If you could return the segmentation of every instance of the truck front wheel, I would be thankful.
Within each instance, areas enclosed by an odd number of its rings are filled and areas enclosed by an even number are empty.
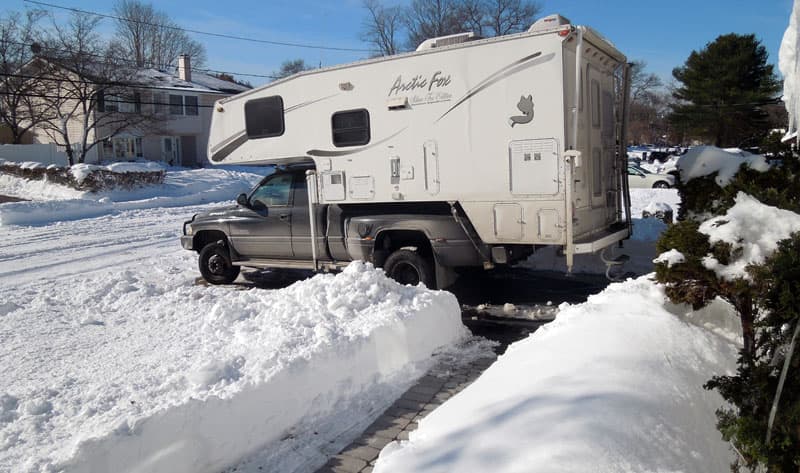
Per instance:
[[[199,269],[204,279],[211,284],[228,284],[234,281],[240,272],[240,267],[232,265],[228,249],[222,242],[212,242],[203,247],[199,254]]]
[[[392,253],[386,260],[383,266],[386,274],[393,279],[402,284],[416,285],[421,282],[428,288],[434,288],[434,275],[432,266],[430,261],[415,251],[403,249],[400,249]]]

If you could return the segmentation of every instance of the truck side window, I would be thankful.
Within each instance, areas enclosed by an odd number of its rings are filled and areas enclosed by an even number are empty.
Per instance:
[[[290,202],[292,179],[292,174],[281,174],[270,177],[270,179],[263,183],[251,194],[249,200],[252,207],[256,201],[267,207],[282,206],[288,206]]]
[[[360,109],[358,110],[343,111],[334,113],[332,117],[332,135],[333,143],[336,147],[340,147],[364,145],[370,142],[370,127],[369,114],[366,109]]]
[[[274,137],[282,135],[285,130],[283,101],[281,96],[271,96],[252,100],[245,102],[245,120],[247,136],[252,139],[257,138]]]

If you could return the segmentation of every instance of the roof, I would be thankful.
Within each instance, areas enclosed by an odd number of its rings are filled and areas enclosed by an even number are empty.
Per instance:
[[[165,89],[189,91],[201,93],[226,93],[234,94],[248,90],[249,87],[217,78],[213,76],[199,72],[192,72],[191,77],[193,81],[190,82],[183,80],[171,73],[149,68],[137,69],[133,82],[143,86],[163,88]]]
[[[167,72],[151,68],[131,68],[129,79],[131,85],[152,88],[162,88],[168,90],[177,90],[213,94],[235,94],[249,90],[250,87],[217,78],[208,74],[193,71],[191,75],[191,82],[180,79],[174,72]],[[76,73],[80,74],[66,63],[51,58],[37,57],[27,63],[23,68],[28,67],[38,61],[45,61]],[[92,75],[92,64],[84,65],[84,76]],[[94,78],[87,77],[91,80],[102,81],[103,72],[96,72]],[[104,66],[97,64],[98,71],[102,71]]]

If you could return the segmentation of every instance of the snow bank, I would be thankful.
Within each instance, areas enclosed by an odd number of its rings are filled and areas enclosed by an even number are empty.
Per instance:
[[[256,169],[175,169],[167,171],[163,185],[148,186],[128,191],[120,190],[95,193],[74,191],[66,187],[44,181],[31,181],[11,176],[0,176],[0,193],[33,200],[25,202],[17,202],[0,205],[0,226],[13,225],[40,225],[54,222],[96,217],[116,212],[151,208],[196,205],[213,202],[232,201],[239,193],[249,191],[270,170],[266,168]],[[119,163],[110,166],[137,166],[141,163]]]
[[[785,32],[780,46],[778,66],[784,79],[783,97],[789,117],[787,138],[794,137],[800,139],[797,135],[798,127],[798,118],[800,118],[800,83],[798,79],[800,75],[800,63],[798,56],[800,49],[800,8],[800,2],[795,0],[790,18],[789,24]]]
[[[120,173],[165,171],[169,168],[165,165],[152,161],[138,161],[136,162],[120,162],[103,165],[99,165],[82,163],[71,166],[69,170],[72,175],[78,183],[82,183],[93,171],[102,170]]]
[[[769,165],[763,156],[730,152],[713,146],[701,146],[690,148],[677,164],[682,182],[686,183],[692,179],[712,174],[718,172],[715,181],[721,187],[727,186],[742,164],[746,164],[752,169],[762,172],[769,170]]]
[[[728,471],[732,455],[716,430],[715,410],[724,402],[717,393],[704,390],[701,385],[714,375],[732,373],[735,368],[736,346],[699,327],[686,323],[666,309],[669,305],[660,287],[644,277],[609,286],[605,291],[576,306],[563,305],[555,321],[539,329],[527,339],[514,344],[475,382],[424,419],[407,442],[389,444],[381,453],[375,469],[376,473],[477,471],[508,472],[536,471],[561,472]]]
[[[4,307],[0,361],[4,373],[0,393],[0,471],[133,472],[216,472],[257,451],[271,449],[288,437],[305,435],[307,441],[333,442],[335,438],[317,439],[316,432],[293,432],[298,425],[320,426],[328,416],[344,416],[343,427],[383,410],[429,368],[434,351],[459,341],[468,334],[461,323],[459,306],[452,294],[397,284],[367,264],[353,263],[338,275],[320,275],[278,291],[195,286],[179,268],[145,262],[138,268],[77,277],[66,290],[22,293],[14,307]],[[281,456],[267,471],[285,471]],[[317,464],[326,461],[318,452]]]
[[[800,231],[800,215],[790,211],[766,205],[740,191],[735,198],[733,207],[728,210],[725,215],[712,218],[702,223],[699,228],[700,232],[708,235],[711,243],[722,241],[733,245],[733,253],[737,255],[728,265],[724,265],[710,255],[704,258],[703,265],[717,274],[720,278],[731,280],[738,278],[750,279],[745,269],[747,265],[763,263],[768,256],[776,250],[778,241],[788,238],[794,232]]]

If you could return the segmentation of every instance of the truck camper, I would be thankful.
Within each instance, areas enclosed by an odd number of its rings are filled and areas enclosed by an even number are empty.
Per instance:
[[[223,224],[221,217],[196,216],[184,225],[183,247],[200,252],[200,270],[210,282],[226,283],[236,277],[239,266],[335,269],[355,259],[371,261],[402,282],[444,288],[458,267],[514,264],[543,246],[561,246],[570,271],[576,254],[599,252],[631,236],[625,136],[630,72],[624,55],[592,28],[574,25],[557,14],[538,20],[527,32],[483,39],[467,33],[425,40],[416,51],[303,72],[215,102],[207,154],[213,164],[275,165],[277,170],[250,193],[239,196],[237,208],[230,210],[231,220]],[[620,264],[623,259],[605,260],[609,266]]]

